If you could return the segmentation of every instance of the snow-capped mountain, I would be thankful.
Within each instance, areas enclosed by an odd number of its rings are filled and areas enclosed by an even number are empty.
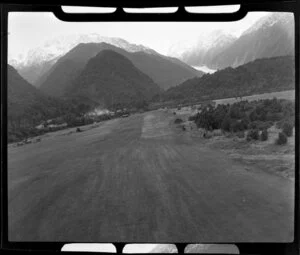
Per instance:
[[[189,43],[188,41],[186,44],[182,43],[175,45],[170,48],[169,54],[177,57],[192,66],[206,66],[212,69],[221,69],[230,66],[234,67],[241,65],[259,58],[271,57],[287,55],[292,55],[294,51],[294,28],[293,15],[289,13],[271,13],[262,17],[237,37],[232,34],[217,30],[209,34],[203,34],[199,37],[197,42]]]
[[[11,65],[15,67],[24,78],[28,81],[33,84],[46,72],[53,66],[59,58],[65,54],[71,49],[80,43],[97,42],[95,43],[104,42],[110,44],[123,49],[129,52],[136,52],[141,51],[145,52],[149,54],[159,54],[151,49],[142,45],[133,44],[123,39],[119,38],[114,38],[101,36],[98,34],[94,33],[92,34],[76,34],[63,36],[49,40],[44,43],[38,47],[31,49],[26,52],[22,54],[15,55],[11,52],[9,52],[8,61]]]
[[[290,27],[290,24],[293,19],[291,13],[283,13],[277,12],[275,13],[269,13],[271,14],[265,16],[260,19],[252,26],[243,33],[242,34],[241,36],[245,36],[244,35],[254,33],[255,31],[267,29],[277,24],[286,28],[287,29],[291,28]]]
[[[230,34],[226,33],[221,30],[214,30],[209,33],[201,33],[196,40],[192,41],[184,41],[177,43],[173,45],[169,48],[168,55],[176,57],[182,60],[191,65],[203,65],[203,59],[207,53],[213,49],[218,51],[218,48],[224,48],[236,39],[236,37]]]
[[[259,19],[253,26],[248,29],[224,51],[217,55],[208,65],[212,68],[221,69],[230,66],[235,67],[249,62],[259,58],[267,58],[280,56],[293,55],[294,53],[294,23],[293,14],[289,13],[273,13]]]
[[[195,66],[203,66],[210,62],[212,58],[218,54],[226,49],[232,42],[236,40],[236,37],[230,34],[225,33],[221,30],[215,30],[208,34],[203,34],[199,36],[197,41],[195,41],[191,46],[181,44],[172,47],[169,52],[169,55],[174,55],[190,65]]]

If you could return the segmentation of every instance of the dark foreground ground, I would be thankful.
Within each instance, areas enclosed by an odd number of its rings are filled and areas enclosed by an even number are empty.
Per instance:
[[[13,241],[56,241],[107,242],[115,241],[138,242],[259,242],[279,242],[292,241],[293,231],[293,210],[294,182],[259,170],[251,172],[245,170],[244,165],[227,157],[224,152],[210,149],[200,139],[192,138],[175,127],[173,123],[174,117],[170,112],[155,111],[105,122],[98,127],[79,133],[50,135],[39,143],[31,144],[20,147],[9,147],[9,164],[8,175],[9,181],[9,239]]]

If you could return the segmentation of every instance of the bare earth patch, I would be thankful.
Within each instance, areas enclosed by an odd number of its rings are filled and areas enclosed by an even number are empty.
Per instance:
[[[250,171],[258,168],[264,171],[281,176],[282,177],[294,180],[295,174],[295,135],[288,138],[288,143],[285,145],[276,145],[275,142],[278,136],[279,130],[273,126],[268,130],[269,136],[268,141],[257,141],[247,142],[245,138],[239,138],[233,135],[229,135],[215,136],[209,139],[202,138],[202,131],[195,129],[189,133],[194,138],[202,139],[204,144],[216,150],[220,150],[228,154],[229,157],[246,165],[245,170]]]
[[[160,115],[158,116],[151,113],[149,113],[144,116],[144,120],[143,124],[141,137],[144,138],[157,138],[166,136],[172,134],[172,132],[169,128],[169,121],[166,121],[166,118],[171,120],[173,118],[172,117],[164,115]]]

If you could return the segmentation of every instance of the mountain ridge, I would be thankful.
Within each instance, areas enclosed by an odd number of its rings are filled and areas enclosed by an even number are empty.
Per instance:
[[[229,67],[223,69],[212,74],[207,74],[201,77],[188,80],[183,83],[164,92],[162,97],[165,101],[172,100],[180,102],[184,101],[189,102],[201,101],[224,98],[245,96],[262,93],[283,91],[284,90],[295,89],[295,75],[294,56],[277,57],[258,59],[235,68]]]
[[[179,60],[170,59],[159,54],[155,55],[151,54],[150,55],[142,51],[130,53],[122,49],[106,43],[88,43],[86,44],[82,43],[76,46],[59,59],[55,65],[43,76],[39,82],[40,83],[40,89],[46,92],[52,91],[50,95],[55,96],[62,96],[63,93],[56,94],[55,90],[49,87],[57,87],[60,92],[62,87],[67,87],[70,82],[74,77],[69,75],[69,80],[64,79],[59,82],[59,76],[63,69],[70,69],[63,64],[65,60],[71,60],[76,68],[76,72],[80,73],[89,59],[93,57],[103,50],[113,50],[121,54],[130,59],[139,70],[146,74],[157,83],[160,87],[165,89],[173,85],[177,85],[189,78],[199,76],[203,73],[187,65]],[[58,82],[51,82],[55,80]]]
[[[144,105],[156,94],[160,93],[160,88],[154,83],[152,79],[142,72],[126,57],[112,50],[103,50],[89,60],[80,74],[69,87],[67,90],[67,97],[72,98],[84,98],[88,101],[94,104],[100,105],[106,108],[110,108],[139,107]]]
[[[49,40],[45,41],[44,43],[33,49],[29,49],[28,51],[18,55],[13,55],[13,52],[9,52],[8,63],[15,67],[19,72],[23,78],[34,85],[42,75],[46,72],[55,64],[57,60],[77,45],[81,43],[86,43],[93,42],[98,43],[105,42],[118,47],[122,48],[128,52],[132,52],[143,51],[149,54],[158,54],[156,51],[145,46],[131,43],[121,38],[116,37],[112,37],[102,36],[96,33],[92,33],[90,34],[74,34],[63,36]]]
[[[294,23],[293,14],[289,13],[281,13],[275,12],[262,17],[237,37],[234,37],[221,31],[216,31],[202,39],[210,43],[204,47],[201,40],[196,46],[187,49],[177,56],[180,59],[192,66],[205,66],[211,69],[222,69],[229,66],[234,67],[247,63],[256,59],[289,55],[294,55]]]

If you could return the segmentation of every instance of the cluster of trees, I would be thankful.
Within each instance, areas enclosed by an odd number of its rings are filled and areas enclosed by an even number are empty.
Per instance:
[[[197,114],[189,118],[189,120],[194,121],[198,128],[203,128],[210,131],[217,129],[221,129],[225,132],[242,132],[249,130],[247,137],[247,140],[267,140],[268,136],[267,129],[276,123],[277,127],[282,129],[282,133],[286,136],[291,136],[292,134],[295,123],[295,106],[294,102],[282,99],[273,98],[275,99],[268,99],[249,102],[245,101],[238,102],[231,105],[218,105],[216,108],[211,105],[206,106]]]
[[[49,128],[45,130],[38,130],[34,127],[50,119],[55,119],[61,123],[52,123],[54,124],[58,124],[66,122],[72,126],[75,126],[71,123],[77,122],[82,117],[84,113],[90,109],[90,105],[85,104],[72,100],[62,100],[45,96],[40,94],[39,97],[35,97],[30,104],[26,105],[8,104],[8,116],[7,120],[8,130],[8,143],[19,141],[26,138],[36,136],[52,130],[54,128]]]

